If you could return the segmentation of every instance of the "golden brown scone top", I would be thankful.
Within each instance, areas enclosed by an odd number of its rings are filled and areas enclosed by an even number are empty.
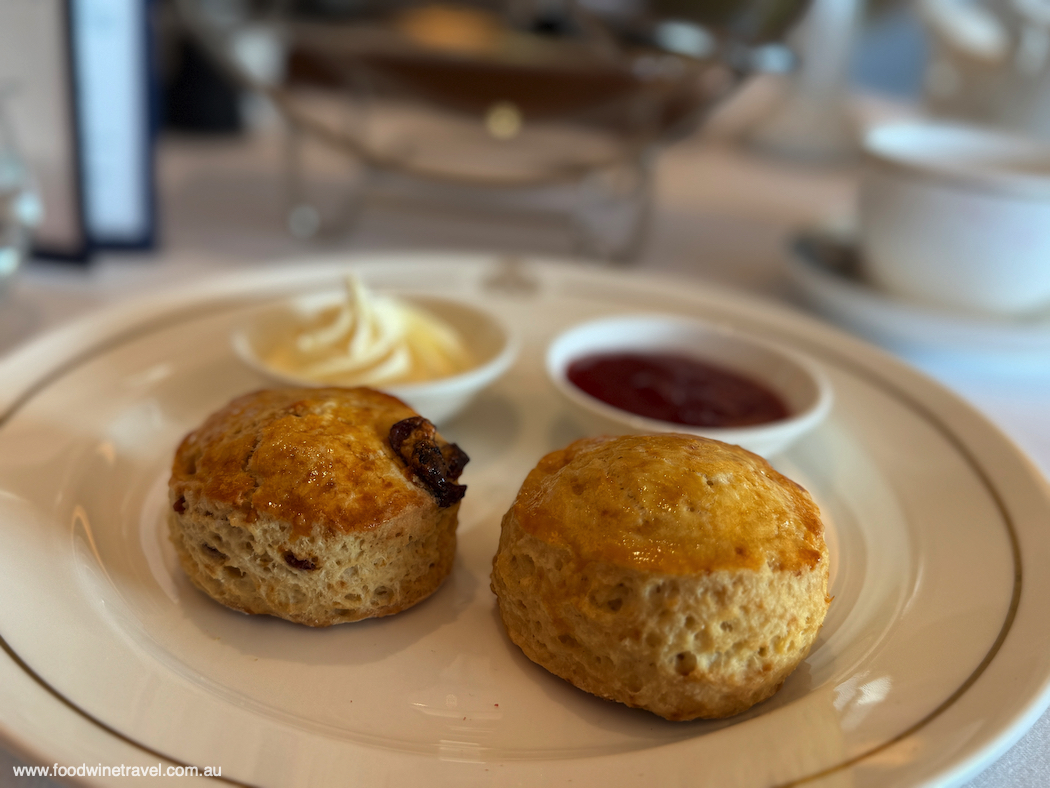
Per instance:
[[[388,438],[392,425],[418,414],[398,399],[365,387],[263,390],[239,397],[215,413],[183,440],[175,455],[170,486],[177,496],[192,495],[236,511],[250,521],[262,514],[288,521],[297,535],[309,534],[317,523],[338,532],[363,531],[393,518],[411,506],[435,506],[432,497],[413,480],[413,473],[394,454]]]
[[[520,527],[540,540],[569,548],[579,561],[598,561],[671,574],[691,574],[715,570],[758,569],[766,562],[775,570],[797,571],[814,567],[827,552],[818,508],[804,489],[777,472],[762,458],[736,446],[687,434],[586,438],[545,456],[526,478],[513,505]]]

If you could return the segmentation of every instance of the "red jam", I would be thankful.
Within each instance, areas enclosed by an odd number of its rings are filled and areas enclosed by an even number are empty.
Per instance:
[[[568,369],[568,379],[586,393],[614,407],[647,418],[685,425],[707,427],[736,427],[766,423],[786,418],[789,414],[784,402],[765,386],[724,368],[672,353],[639,353],[622,352],[587,356],[574,361]]]

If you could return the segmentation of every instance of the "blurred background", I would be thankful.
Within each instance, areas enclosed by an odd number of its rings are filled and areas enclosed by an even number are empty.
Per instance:
[[[854,220],[860,137],[872,124],[897,117],[935,116],[993,125],[1036,139],[1050,138],[1050,3],[1039,0],[229,0],[0,0],[0,282],[22,265],[47,282],[53,270],[105,268],[103,276],[131,282],[175,257],[193,269],[277,260],[314,253],[384,249],[457,249],[548,255],[683,272],[789,298],[784,268],[793,235],[809,225],[848,226]]]
[[[0,100],[4,189],[3,228],[26,227],[39,257],[86,261],[100,251],[206,247],[211,252],[271,255],[343,242],[374,243],[397,224],[400,245],[499,248],[630,261],[645,249],[662,154],[705,133],[814,170],[849,164],[865,113],[898,109],[980,119],[1043,136],[1050,134],[1050,81],[1046,76],[1050,6],[1037,0],[841,0],[742,2],[727,0],[511,0],[507,2],[380,2],[341,0],[1,0],[0,10]]]

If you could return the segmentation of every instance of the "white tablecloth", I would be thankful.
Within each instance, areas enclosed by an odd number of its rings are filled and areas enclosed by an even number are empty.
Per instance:
[[[85,313],[154,289],[235,268],[263,266],[305,254],[386,249],[470,249],[515,250],[558,255],[572,252],[568,236],[554,227],[539,231],[535,226],[491,225],[405,205],[377,204],[366,210],[352,229],[312,242],[296,241],[285,232],[280,145],[273,134],[219,141],[165,140],[159,166],[162,248],[155,254],[106,254],[87,267],[32,262],[0,301],[0,355],[46,330]],[[795,301],[784,271],[786,238],[799,226],[852,213],[855,182],[854,167],[810,167],[765,159],[731,142],[711,137],[684,141],[664,154],[658,165],[655,211],[648,239],[635,267],[714,281],[783,301]],[[968,362],[965,356],[952,360],[923,361],[927,371],[982,409],[1050,476],[1050,369],[1013,372],[1007,377]],[[975,788],[1042,788],[1050,783],[1050,715],[1045,715],[1009,753],[969,784]],[[321,202],[334,202],[345,188],[346,162],[327,155],[315,163],[313,182]],[[0,746],[0,786],[54,786],[41,778],[12,778],[12,765],[21,761]]]

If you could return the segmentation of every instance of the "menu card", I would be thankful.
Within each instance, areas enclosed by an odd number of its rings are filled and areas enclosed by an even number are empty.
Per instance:
[[[151,26],[152,0],[3,0],[0,4],[0,94],[18,153],[30,173],[26,187],[34,191],[42,208],[33,233],[35,254],[84,261],[98,248],[140,248],[152,246],[156,239],[156,210],[154,176],[155,100]]]

